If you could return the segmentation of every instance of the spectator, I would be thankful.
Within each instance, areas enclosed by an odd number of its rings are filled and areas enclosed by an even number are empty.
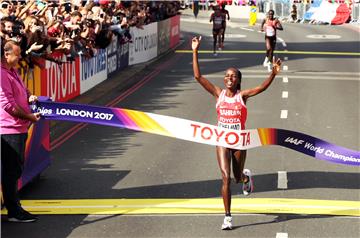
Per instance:
[[[117,1],[101,0],[97,1],[69,0],[52,1],[48,0],[36,1],[38,0],[16,1],[3,0],[1,3],[0,14],[1,21],[0,30],[0,35],[3,41],[7,39],[14,38],[21,43],[21,54],[23,59],[32,65],[36,64],[43,68],[39,60],[41,58],[47,59],[58,63],[62,62],[51,57],[51,53],[56,51],[66,54],[69,60],[73,60],[79,53],[87,57],[92,57],[97,48],[105,48],[109,45],[114,34],[120,38],[119,44],[132,43],[132,37],[130,33],[130,27],[136,27],[142,29],[144,25],[163,20],[176,15],[180,8],[180,1]]]
[[[14,22],[10,17],[6,17],[1,20],[1,21],[3,24],[2,33],[5,40],[11,38],[13,30]]]
[[[193,11],[195,18],[197,18],[199,11],[199,0],[193,0]]]
[[[0,117],[1,125],[0,129],[1,139],[1,145],[2,187],[4,204],[8,211],[8,221],[13,222],[31,222],[36,221],[37,217],[23,209],[18,198],[17,185],[17,181],[21,176],[24,164],[25,149],[25,145],[27,137],[28,128],[31,122],[37,122],[40,118],[40,113],[31,113],[29,103],[37,100],[36,96],[30,94],[17,73],[15,68],[19,62],[21,52],[20,47],[14,40],[7,40],[2,48],[1,69],[0,100],[1,107],[0,110]]]
[[[291,16],[291,20],[292,22],[296,22],[297,20],[297,8],[295,4],[292,5]]]
[[[258,0],[257,2],[258,8],[260,13],[264,13],[264,4],[265,0]]]

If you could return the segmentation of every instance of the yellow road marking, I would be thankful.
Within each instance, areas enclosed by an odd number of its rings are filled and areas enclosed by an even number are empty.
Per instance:
[[[206,214],[217,213],[221,214],[224,212],[222,198],[209,198],[207,199],[81,199],[59,200],[23,200],[22,203],[25,209],[34,214],[90,214],[94,215],[129,214]],[[263,198],[236,198],[232,200],[232,213],[243,213],[250,214],[254,213],[269,214],[307,214],[357,216],[360,217],[360,201],[354,201],[319,200],[305,199],[264,198]],[[2,210],[1,214],[6,214],[6,210]]]
[[[274,53],[281,54],[292,54],[313,55],[327,55],[348,56],[360,56],[360,52],[326,52],[306,51],[287,51],[289,50],[283,51],[279,51],[275,50]],[[223,50],[221,51],[217,51],[217,53],[232,54],[263,54],[267,51],[263,50]],[[179,53],[192,53],[192,50],[177,50],[174,52]],[[208,53],[212,54],[214,52],[211,50],[200,50],[197,52],[202,53]]]

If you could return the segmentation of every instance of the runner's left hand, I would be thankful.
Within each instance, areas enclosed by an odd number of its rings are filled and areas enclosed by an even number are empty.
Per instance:
[[[281,66],[282,61],[278,58],[279,59],[274,59],[273,62],[273,67],[272,69],[273,73],[278,74],[280,72]]]
[[[193,37],[192,42],[192,50],[196,50],[197,51],[200,45],[201,37],[201,36],[197,37]]]

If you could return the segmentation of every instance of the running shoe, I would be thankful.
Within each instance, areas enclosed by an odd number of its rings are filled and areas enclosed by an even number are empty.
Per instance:
[[[265,57],[263,64],[264,67],[267,67],[269,63],[268,57]]]
[[[219,55],[216,53],[214,53],[213,56],[216,57]]]
[[[245,176],[247,176],[248,179],[246,183],[243,183],[243,194],[246,196],[250,195],[251,191],[252,193],[254,188],[253,180],[251,175],[251,171],[248,169],[244,169],[243,172]]]
[[[20,210],[12,213],[8,213],[8,221],[11,222],[24,223],[33,222],[37,220],[37,217],[34,215],[24,210]]]
[[[231,230],[232,228],[232,217],[230,216],[225,216],[221,229],[224,230]]]

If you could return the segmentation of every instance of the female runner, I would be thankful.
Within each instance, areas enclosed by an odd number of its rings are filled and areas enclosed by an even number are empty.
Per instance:
[[[263,21],[261,25],[261,31],[266,33],[265,34],[266,54],[266,56],[263,65],[264,67],[268,67],[268,69],[270,72],[272,68],[273,56],[276,44],[276,30],[283,30],[283,28],[279,20],[275,18],[274,17],[274,12],[273,10],[269,10],[267,16]]]
[[[216,101],[216,108],[218,116],[218,126],[223,128],[241,130],[245,130],[245,123],[247,115],[247,110],[246,103],[249,98],[262,92],[268,88],[280,70],[281,62],[279,58],[275,63],[271,73],[267,79],[260,85],[256,87],[248,89],[241,89],[241,82],[242,76],[240,71],[236,68],[232,67],[227,69],[225,75],[224,80],[225,90],[213,84],[201,75],[198,60],[198,50],[200,45],[201,37],[192,39],[193,61],[193,70],[195,79],[200,83],[202,87],[215,97]],[[232,229],[231,204],[230,176],[231,172],[230,166],[232,162],[232,170],[236,183],[243,183],[243,191],[244,195],[249,195],[253,190],[253,183],[250,170],[244,168],[246,156],[246,150],[237,150],[218,146],[216,147],[217,159],[222,177],[222,186],[221,190],[225,211],[225,217],[221,228],[224,230]]]

